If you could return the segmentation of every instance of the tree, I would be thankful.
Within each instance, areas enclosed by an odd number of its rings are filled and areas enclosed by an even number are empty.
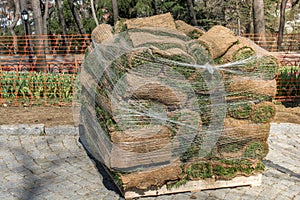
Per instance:
[[[35,39],[34,40],[34,53],[36,54],[36,58],[35,69],[38,71],[45,71],[46,69],[45,61],[46,57],[45,53],[45,49],[49,47],[45,46],[45,41],[48,39],[41,36],[44,34],[43,29],[43,20],[42,16],[41,5],[39,0],[32,0],[31,2],[31,6],[33,14],[34,25],[35,35],[37,35]]]
[[[191,20],[191,24],[195,26],[197,26],[197,21],[195,12],[193,2],[193,0],[187,0],[187,2],[189,13]]]
[[[34,25],[35,34],[40,35],[44,34],[43,33],[43,25],[41,9],[40,5],[40,1],[38,0],[32,0],[31,2],[33,15]]]
[[[91,8],[93,17],[96,24],[98,27],[99,23],[96,15],[96,13],[94,5],[94,0],[90,0]]]
[[[279,29],[278,33],[277,46],[278,50],[281,50],[281,46],[283,39],[284,28],[285,20],[285,11],[286,5],[288,1],[289,0],[281,0],[280,9],[280,18]]]
[[[195,1],[194,7],[196,14],[197,21],[197,25],[202,27],[203,29],[207,30],[211,28],[212,26],[217,25],[225,25],[225,22],[230,22],[230,20],[226,21],[225,19],[226,15],[226,13],[228,13],[230,6],[224,6],[228,3],[222,0],[205,0],[203,1]],[[228,16],[232,16],[231,12]],[[185,21],[188,22],[189,24],[189,21]]]
[[[66,35],[67,33],[67,29],[65,20],[63,12],[63,8],[61,2],[61,0],[56,0],[57,9],[59,17],[59,21],[61,22],[62,30],[63,35]]]
[[[18,47],[17,43],[17,39],[14,29],[16,25],[20,18],[20,5],[18,0],[14,0],[13,2],[14,10],[14,19],[11,25],[8,27],[10,32],[13,37],[14,54],[18,53],[17,52]]]
[[[118,5],[117,0],[111,0],[112,4],[113,16],[114,20],[114,24],[118,21],[119,15]]]
[[[134,8],[135,12],[136,12],[138,17],[147,17],[153,15],[155,12],[155,7],[153,7],[153,4],[154,0],[138,0]]]
[[[68,3],[73,16],[77,26],[79,30],[80,34],[86,34],[86,32],[85,28],[84,28],[82,23],[80,19],[80,17],[77,10],[75,6],[74,0],[68,0]]]
[[[45,53],[48,53],[49,51],[48,37],[47,36],[48,32],[48,28],[47,23],[49,15],[49,0],[45,0],[45,3],[43,15],[43,25],[42,32],[44,36],[42,37],[44,37],[44,41]]]
[[[265,42],[265,25],[264,8],[264,1],[262,0],[253,0],[253,21],[254,33],[255,35],[259,35],[259,38],[255,37],[257,42],[259,41],[261,42]]]

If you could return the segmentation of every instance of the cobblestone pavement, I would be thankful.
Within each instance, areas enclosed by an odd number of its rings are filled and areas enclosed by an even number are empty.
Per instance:
[[[13,199],[38,200],[49,199],[53,200],[68,199],[81,199],[85,200],[92,199],[122,199],[117,193],[112,190],[113,186],[109,180],[98,171],[102,168],[96,168],[94,163],[87,155],[81,144],[78,141],[78,135],[62,134],[54,136],[24,135],[0,134],[0,199],[6,200]],[[166,200],[170,199],[174,200],[189,199],[244,199],[291,199],[300,200],[300,125],[290,124],[272,124],[269,140],[270,151],[266,159],[267,168],[263,175],[263,182],[261,186],[257,187],[243,187],[203,191],[195,193],[187,193],[168,195],[158,197],[142,198],[148,200],[153,199]]]

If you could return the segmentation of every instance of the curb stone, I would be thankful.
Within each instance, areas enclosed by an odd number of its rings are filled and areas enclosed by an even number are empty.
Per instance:
[[[59,126],[51,127],[45,127],[45,134],[48,135],[79,135],[79,128],[72,125],[57,125]]]
[[[0,125],[0,136],[1,134],[12,135],[25,135],[23,134],[32,135],[79,135],[79,128],[78,126],[70,125],[60,125],[52,127],[47,127],[43,124],[14,124],[10,125]],[[298,124],[286,123],[270,123],[271,127],[270,128],[270,133],[274,133],[279,132],[284,130],[285,132],[290,131],[291,131],[295,134],[296,134],[300,135],[300,131],[299,126]]]
[[[43,134],[45,129],[45,125],[43,124],[15,124],[13,125],[0,125],[0,134],[13,135],[39,135]]]
[[[62,125],[51,127],[47,127],[43,124],[14,124],[12,125],[0,125],[0,135],[75,135],[79,135],[79,128],[72,125]]]

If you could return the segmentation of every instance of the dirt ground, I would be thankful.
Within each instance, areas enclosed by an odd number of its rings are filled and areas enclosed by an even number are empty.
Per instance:
[[[72,110],[71,106],[67,107],[61,106],[63,107],[55,106],[40,106],[26,107],[20,106],[22,107],[0,107],[0,125],[7,124],[45,124],[45,126],[50,127],[58,125],[73,125],[74,123]],[[277,105],[277,112],[273,122],[283,122],[296,123],[300,124],[300,106],[292,108],[287,108],[282,105]]]
[[[7,124],[45,124],[45,126],[50,127],[58,125],[70,125],[74,124],[73,120],[72,107],[46,106],[39,106],[25,107],[21,106],[23,107],[0,107],[0,125]]]

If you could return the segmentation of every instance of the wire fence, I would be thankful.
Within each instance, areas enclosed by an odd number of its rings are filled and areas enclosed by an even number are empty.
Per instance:
[[[59,103],[70,104],[75,90],[74,83],[77,74],[83,61],[84,55],[91,42],[91,35],[33,35],[31,36],[19,36],[15,37],[7,36],[0,36],[0,103],[17,104],[21,103],[40,104]],[[260,35],[252,35],[248,34],[243,36],[252,40],[265,49],[276,54],[280,61],[281,65],[280,72],[277,76],[277,94],[274,98],[279,101],[294,101],[300,98],[300,34],[292,34],[284,35],[282,47],[280,50],[277,46],[277,35],[267,35],[262,43]]]

